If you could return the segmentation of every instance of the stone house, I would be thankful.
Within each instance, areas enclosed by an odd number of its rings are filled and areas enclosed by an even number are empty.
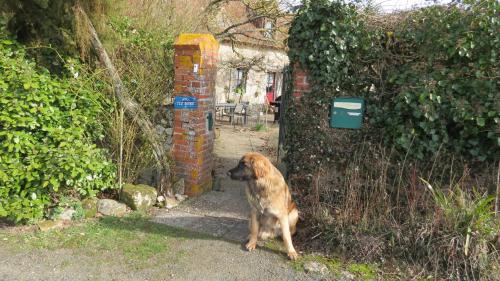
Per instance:
[[[264,104],[268,101],[273,101],[282,94],[283,70],[289,63],[284,42],[286,38],[288,19],[283,18],[272,20],[262,17],[255,20],[248,20],[248,22],[233,29],[230,35],[219,37],[220,46],[219,53],[219,62],[216,85],[216,103],[235,102],[248,102],[252,104]],[[252,19],[252,11],[240,2],[230,2],[221,9],[216,20],[221,29],[226,27],[244,22],[248,19]]]

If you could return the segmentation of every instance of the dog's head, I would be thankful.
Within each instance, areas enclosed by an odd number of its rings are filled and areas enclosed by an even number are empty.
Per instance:
[[[234,180],[246,181],[265,177],[271,172],[272,167],[268,159],[264,156],[258,153],[246,153],[241,159],[236,167],[228,171],[228,175]]]

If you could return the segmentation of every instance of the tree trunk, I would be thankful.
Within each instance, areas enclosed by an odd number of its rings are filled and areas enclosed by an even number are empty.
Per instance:
[[[499,216],[498,215],[500,212],[500,161],[498,161],[497,176],[496,192],[495,199],[495,216]]]
[[[105,67],[112,80],[115,95],[121,105],[129,117],[138,124],[147,139],[152,146],[155,159],[160,177],[157,188],[159,194],[163,194],[166,192],[170,191],[170,185],[171,171],[168,156],[152,123],[143,109],[133,98],[128,95],[128,92],[102,44],[92,23],[85,12],[80,6],[75,6],[75,12],[80,14],[87,24],[88,30],[91,37],[91,45],[98,55],[100,61]]]

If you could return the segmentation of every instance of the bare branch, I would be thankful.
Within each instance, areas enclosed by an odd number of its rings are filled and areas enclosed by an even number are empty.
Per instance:
[[[286,11],[280,8],[281,2],[276,0],[212,0],[205,10],[208,30],[218,39],[223,38],[236,39],[235,35],[241,35],[250,38],[254,37],[245,33],[250,31],[241,31],[240,28],[249,24],[255,24],[258,20],[266,19],[274,21],[274,26],[270,29],[264,29],[260,26],[256,26],[250,32],[254,32],[260,29],[263,31],[270,31],[274,33],[279,32],[279,28],[288,25],[281,21],[289,15]],[[239,4],[240,9],[245,9],[246,15],[242,17],[236,16],[231,17],[231,11],[226,10],[231,7],[238,7]],[[255,37],[254,39],[265,41],[273,41],[268,38],[264,39]]]
[[[245,21],[241,22],[231,25],[226,28],[221,32],[215,34],[214,36],[217,38],[218,38],[230,32],[231,30],[243,25],[254,22],[254,21],[265,17],[264,15],[260,15],[253,17]]]

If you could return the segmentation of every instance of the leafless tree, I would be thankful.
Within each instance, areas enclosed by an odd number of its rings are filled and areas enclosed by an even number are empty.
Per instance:
[[[290,23],[290,11],[296,1],[290,0],[212,0],[205,9],[206,26],[209,32],[213,34],[219,40],[225,39],[236,40],[240,37],[245,37],[257,40],[262,40],[261,36],[255,36],[256,33],[269,31],[269,28],[262,25],[258,27],[250,24],[264,20],[272,22],[272,32],[277,33],[286,30],[286,26]],[[233,5],[243,5],[246,9],[246,14],[237,18],[229,16],[227,11]]]

